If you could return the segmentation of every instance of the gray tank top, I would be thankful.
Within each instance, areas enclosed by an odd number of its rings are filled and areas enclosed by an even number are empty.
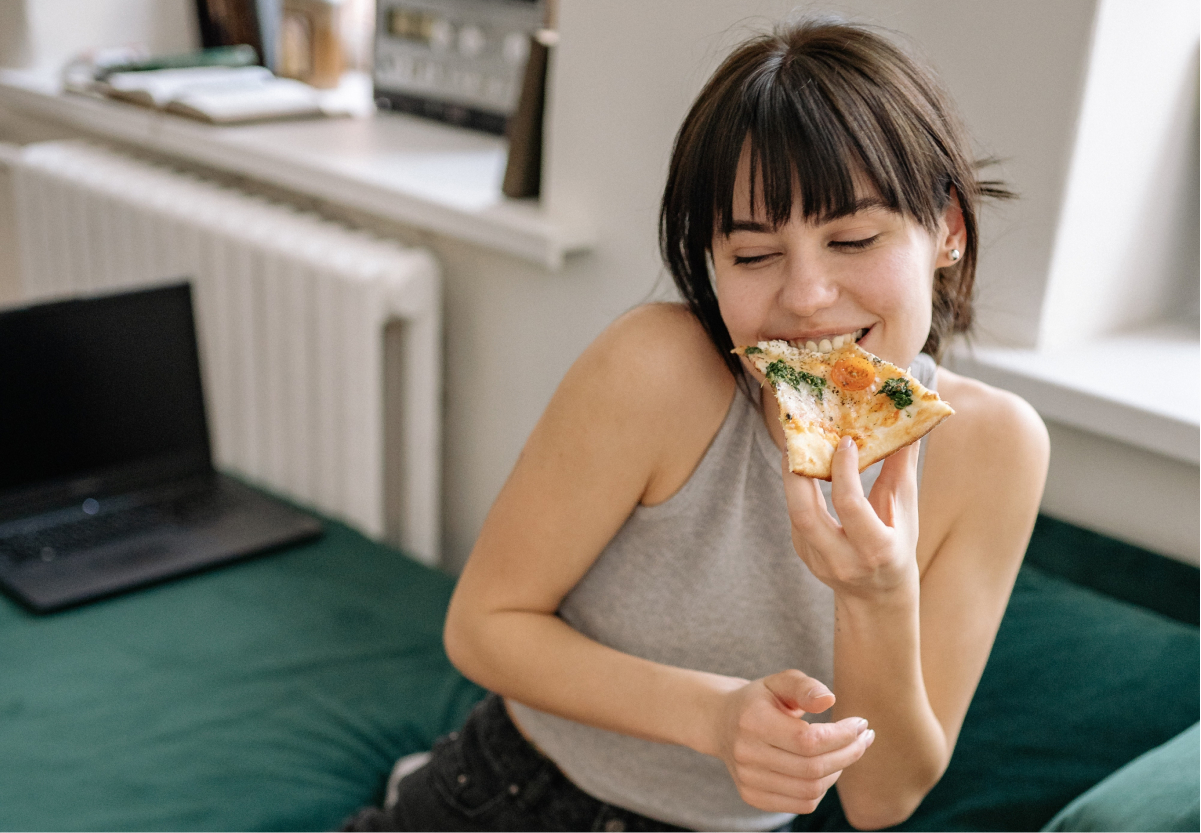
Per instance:
[[[559,607],[560,618],[585,635],[614,649],[665,664],[754,680],[787,669],[797,669],[833,687],[833,593],[806,568],[793,549],[780,471],[781,451],[776,447],[756,405],[737,393],[721,426],[692,476],[677,493],[660,505],[638,507]],[[509,700],[513,716],[536,745],[581,789],[601,800],[675,825],[700,830],[770,830],[788,823],[792,816],[758,810],[742,801],[722,761],[681,746],[658,743],[607,731],[538,711]],[[925,386],[934,390],[935,362],[923,353],[915,360],[910,372]],[[882,462],[861,473],[865,491],[870,491]],[[829,483],[821,484],[829,505]]]

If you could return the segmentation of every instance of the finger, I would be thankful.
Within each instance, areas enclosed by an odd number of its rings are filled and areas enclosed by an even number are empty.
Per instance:
[[[773,736],[769,743],[786,752],[806,757],[815,757],[837,751],[855,743],[867,727],[867,721],[858,717],[851,717],[832,723],[806,723],[799,727],[793,727],[792,731]]]
[[[793,779],[818,780],[834,775],[858,761],[874,741],[875,731],[864,726],[852,742],[840,748],[814,756],[797,755],[769,745],[746,752],[743,761],[746,766],[770,771]]]
[[[851,437],[843,436],[833,458],[831,499],[843,529],[851,543],[857,546],[871,543],[885,532],[883,525],[864,493],[858,467],[858,448]]]
[[[782,472],[785,494],[792,525],[808,543],[820,550],[835,546],[840,536],[841,528],[838,522],[830,513],[818,482],[814,479],[792,473],[785,455],[782,461]]]
[[[811,677],[796,669],[790,669],[770,676],[764,679],[764,684],[775,697],[783,709],[788,712],[801,712],[820,713],[831,707],[835,701],[835,697],[828,687],[816,679]],[[801,728],[794,725],[790,728]]]
[[[840,770],[818,779],[798,778],[767,770],[755,770],[740,774],[740,785],[745,789],[753,789],[772,794],[803,800],[820,800],[833,785],[841,774]]]
[[[917,496],[917,465],[919,457],[920,439],[886,458],[869,497],[869,502],[882,522],[889,527],[896,527],[899,505],[915,505]]]
[[[747,786],[740,788],[740,795],[747,804],[762,810],[775,813],[788,813],[798,815],[806,815],[815,811],[820,803],[820,799],[800,799],[788,795],[770,792]]]

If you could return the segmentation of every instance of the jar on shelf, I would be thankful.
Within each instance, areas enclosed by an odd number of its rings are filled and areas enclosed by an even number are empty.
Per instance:
[[[338,85],[344,69],[344,58],[340,24],[342,0],[283,0],[276,63],[276,74],[300,80],[319,88],[331,88]]]

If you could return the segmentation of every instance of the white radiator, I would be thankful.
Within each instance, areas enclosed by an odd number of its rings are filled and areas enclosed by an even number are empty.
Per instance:
[[[52,142],[25,146],[17,156],[14,179],[24,300],[31,301],[192,278],[209,420],[217,465],[349,523],[373,537],[390,539],[427,563],[436,563],[439,550],[440,415],[440,282],[437,264],[425,250],[402,247],[279,204],[82,142]]]

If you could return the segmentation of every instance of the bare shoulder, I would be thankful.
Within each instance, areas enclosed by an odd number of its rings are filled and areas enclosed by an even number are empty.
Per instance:
[[[603,456],[620,455],[631,466],[644,471],[643,503],[656,503],[670,496],[686,480],[722,423],[737,383],[698,321],[684,305],[659,303],[640,306],[619,317],[586,350],[567,373],[542,422],[546,428],[558,424],[587,425],[594,439],[607,450]]]
[[[699,322],[684,305],[673,303],[653,303],[634,308],[620,317],[609,326],[589,349],[595,359],[603,363],[616,362],[627,372],[634,371],[652,378],[659,376],[670,377],[684,374],[706,378],[725,372],[725,367]]]
[[[940,367],[938,374],[938,394],[956,410],[955,416],[945,421],[938,431],[939,444],[953,447],[958,454],[977,459],[976,454],[1004,459],[1017,453],[1022,459],[1031,454],[1037,455],[1048,446],[1047,433],[1040,416],[1026,401],[1014,394],[991,386]]]
[[[1023,541],[1033,523],[1042,495],[1049,456],[1049,441],[1046,429],[1036,410],[1018,396],[942,368],[938,372],[938,394],[955,409],[956,414],[943,422],[927,438],[927,454],[921,492],[923,535],[927,535],[927,558],[933,554],[931,550],[953,533],[960,535],[973,529],[982,537],[1001,535]],[[998,529],[996,524],[1006,524],[1006,530]]]
[[[652,419],[651,428],[674,422],[703,422],[714,408],[724,413],[735,383],[700,324],[687,308],[680,304],[656,303],[638,307],[622,315],[599,336],[580,358],[564,382],[565,386],[584,385],[632,416]]]

